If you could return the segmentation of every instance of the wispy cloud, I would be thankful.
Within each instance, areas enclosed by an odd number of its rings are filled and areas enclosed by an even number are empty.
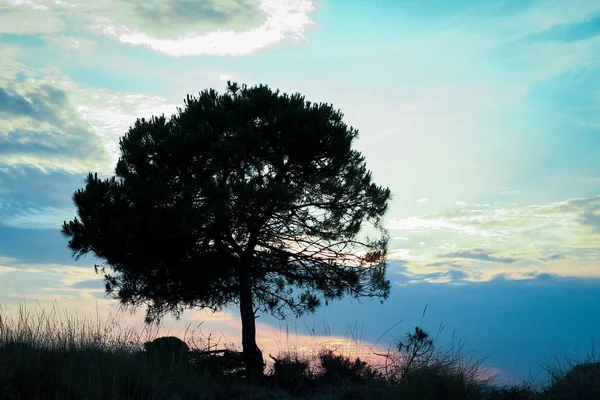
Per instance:
[[[75,211],[74,207],[57,208],[53,207],[9,207],[3,206],[0,210],[0,224],[8,227],[26,229],[60,229],[64,221],[73,219],[75,216]]]
[[[70,284],[70,288],[77,289],[84,289],[103,290],[105,286],[104,287],[105,283],[103,278],[100,278],[96,279],[90,279],[76,282],[71,285]]]
[[[66,171],[58,169],[43,171],[32,165],[20,165],[4,166],[0,165],[0,191],[3,195],[0,201],[5,207],[10,204],[16,205],[21,204],[50,206],[59,207],[72,204],[71,196],[73,192],[83,186],[85,179],[85,175],[73,174]]]
[[[387,228],[391,230],[400,230],[404,231],[417,230],[437,230],[442,229],[484,237],[501,237],[507,240],[513,235],[526,233],[543,235],[547,240],[554,238],[557,244],[566,239],[567,243],[575,242],[584,247],[597,243],[598,237],[587,237],[587,234],[596,230],[600,223],[593,217],[600,208],[600,196],[592,198],[576,198],[557,202],[534,205],[485,205],[481,207],[465,207],[465,203],[458,208],[419,217],[393,218],[388,221]]]
[[[80,37],[72,35],[48,35],[44,38],[46,42],[54,45],[63,50],[69,50],[77,52],[79,54],[87,54],[89,55],[91,51],[97,50],[98,46],[96,41],[88,38]]]
[[[416,231],[421,230],[420,231],[446,229],[467,233],[466,234],[474,235],[478,234],[485,235],[490,233],[478,230],[474,227],[455,223],[441,218],[421,217],[406,217],[408,218],[397,219],[393,219],[388,222],[386,228],[392,230]]]
[[[462,205],[456,208],[419,217],[410,217],[399,219],[391,219],[387,225],[393,236],[402,231],[403,237],[416,238],[426,233],[428,246],[419,246],[417,240],[400,242],[396,241],[391,242],[391,258],[410,260],[408,267],[412,273],[425,273],[427,268],[435,267],[442,271],[458,267],[440,262],[439,257],[454,260],[470,260],[474,263],[467,272],[481,274],[480,279],[488,279],[503,270],[515,278],[531,272],[550,272],[563,275],[596,276],[600,273],[594,266],[600,246],[600,220],[597,216],[600,209],[600,197],[587,198],[574,198],[563,201],[536,205],[488,205],[481,207],[470,205]]]
[[[551,254],[551,255],[540,258],[541,261],[549,261],[558,260],[562,260],[567,258],[565,255],[556,253],[558,254]]]
[[[456,258],[469,259],[492,262],[501,263],[513,263],[519,260],[511,257],[498,257],[494,256],[492,252],[480,249],[474,249],[470,250],[458,251],[439,255],[438,257],[443,258]]]
[[[108,158],[106,163],[97,166],[96,170],[103,173],[112,173],[119,155],[118,143],[120,139],[134,123],[137,118],[147,118],[163,114],[168,118],[174,113],[179,105],[171,102],[160,96],[122,92],[114,92],[103,89],[82,87],[73,89],[73,97],[78,99],[79,105],[77,109],[81,116],[93,126],[97,135],[102,141],[108,152]]]

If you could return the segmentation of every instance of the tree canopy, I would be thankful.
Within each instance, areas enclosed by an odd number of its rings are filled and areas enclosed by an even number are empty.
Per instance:
[[[242,343],[248,370],[257,369],[262,355],[255,342],[255,312],[261,311],[285,318],[287,309],[297,315],[314,311],[322,302],[345,296],[387,298],[391,285],[385,277],[388,236],[381,222],[391,195],[389,189],[376,185],[361,153],[351,147],[359,132],[343,123],[343,114],[328,104],[308,102],[301,94],[283,94],[264,85],[250,87],[228,82],[226,92],[220,95],[213,89],[202,91],[198,97],[187,96],[184,107],[168,120],[164,116],[138,119],[120,141],[120,156],[113,176],[103,179],[90,172],[83,187],[72,195],[79,217],[64,223],[62,231],[75,258],[93,252],[113,273],[105,273],[106,290],[126,306],[147,305],[147,322],[157,321],[167,313],[180,314],[187,308],[207,308],[217,311],[229,305],[239,305],[242,319]],[[376,234],[373,239],[359,235],[367,223]]]

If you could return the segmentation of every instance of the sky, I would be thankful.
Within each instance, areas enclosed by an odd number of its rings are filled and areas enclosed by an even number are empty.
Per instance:
[[[211,88],[224,92],[227,79],[250,85],[265,84],[289,93],[301,92],[309,101],[330,103],[343,112],[345,121],[361,133],[354,147],[362,152],[377,184],[389,187],[394,195],[384,222],[391,236],[388,270],[393,289],[387,302],[341,300],[298,320],[279,321],[265,314],[258,319],[259,346],[275,353],[292,331],[295,343],[341,343],[358,334],[364,347],[388,345],[418,324],[433,334],[443,325],[438,343],[450,344],[453,332],[470,351],[486,357],[485,367],[507,380],[517,381],[541,374],[543,365],[557,355],[587,352],[600,334],[600,272],[600,2],[585,0],[519,0],[487,2],[450,0],[153,0],[0,0],[0,305],[14,315],[23,302],[51,307],[56,301],[61,308],[92,316],[116,312],[116,301],[104,298],[102,277],[94,273],[92,257],[74,260],[60,231],[61,223],[76,216],[71,198],[89,172],[111,175],[119,156],[118,141],[138,118],[174,114],[187,95]],[[180,321],[165,318],[164,326],[176,333],[184,324],[204,321],[202,329],[239,343],[240,325],[236,309],[216,314],[197,310],[186,311]],[[143,317],[143,309],[126,318],[134,322]]]

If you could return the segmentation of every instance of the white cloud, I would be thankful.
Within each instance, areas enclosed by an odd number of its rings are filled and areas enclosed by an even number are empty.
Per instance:
[[[59,14],[50,12],[47,6],[31,1],[18,1],[10,0],[7,5],[0,3],[0,34],[19,34],[24,35],[46,33],[56,33],[66,28],[66,24],[61,18]]]
[[[29,68],[10,59],[4,59],[0,54],[0,93],[8,103],[0,109],[0,143],[4,142],[4,146],[11,146],[11,150],[0,154],[0,164],[11,166],[18,165],[32,165],[43,170],[61,169],[71,173],[84,173],[96,171],[102,174],[112,173],[119,154],[118,142],[137,118],[163,114],[168,117],[176,111],[176,105],[159,96],[124,92],[115,92],[100,88],[78,85],[59,71],[52,68],[37,70]],[[12,56],[16,55],[13,49]]]
[[[424,203],[428,201],[428,198],[420,198],[420,199],[416,201],[419,203]]]
[[[7,150],[0,155],[0,164],[9,165],[26,164],[33,165],[43,170],[59,168],[72,172],[91,169],[103,163],[106,159],[106,155],[97,136],[93,133],[93,128],[77,113],[73,99],[65,89],[65,79],[55,69],[33,70],[10,60],[0,60],[0,64],[6,64],[8,68],[0,70],[0,144]]]
[[[411,253],[411,250],[407,249],[394,249],[396,250],[391,250],[388,254],[388,258],[392,260],[410,260],[414,258]]]
[[[91,2],[80,0],[72,0],[68,2],[59,2],[48,0],[37,0],[10,4],[0,12],[0,25],[5,33],[57,33],[66,30],[66,21],[72,22],[72,27],[115,38],[121,42],[149,48],[173,56],[185,56],[205,54],[216,55],[244,55],[285,40],[306,40],[306,31],[314,23],[310,17],[315,8],[312,0],[209,0],[200,2],[192,0],[158,0],[150,4],[142,0],[107,0]]]
[[[305,31],[312,23],[309,16],[314,7],[311,1],[275,0],[260,0],[259,8],[267,15],[265,22],[258,27],[239,32],[231,30],[219,30],[202,35],[190,34],[170,39],[160,39],[143,32],[129,32],[128,28],[120,29],[112,25],[104,26],[104,32],[110,35],[115,36],[122,42],[142,46],[147,46],[157,51],[174,56],[186,56],[203,54],[218,55],[244,55],[287,39],[305,39]]]

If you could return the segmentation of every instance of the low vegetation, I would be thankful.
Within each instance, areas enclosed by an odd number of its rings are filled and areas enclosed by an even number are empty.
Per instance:
[[[149,329],[124,329],[116,323],[94,326],[87,321],[61,317],[55,312],[33,316],[22,306],[15,317],[0,316],[0,399],[164,399],[168,400],[185,399],[371,399],[442,400],[447,399],[510,400],[600,399],[600,363],[593,353],[582,360],[560,359],[547,368],[548,378],[546,384],[535,389],[525,383],[518,386],[499,388],[493,386],[493,377],[487,376],[480,360],[466,355],[458,345],[448,349],[437,349],[431,336],[418,327],[379,356],[385,361],[374,366],[363,360],[350,358],[325,348],[313,356],[287,350],[271,357],[265,380],[259,384],[249,385],[245,378],[243,356],[230,346],[221,350],[208,338],[184,341],[171,335],[159,337]]]

